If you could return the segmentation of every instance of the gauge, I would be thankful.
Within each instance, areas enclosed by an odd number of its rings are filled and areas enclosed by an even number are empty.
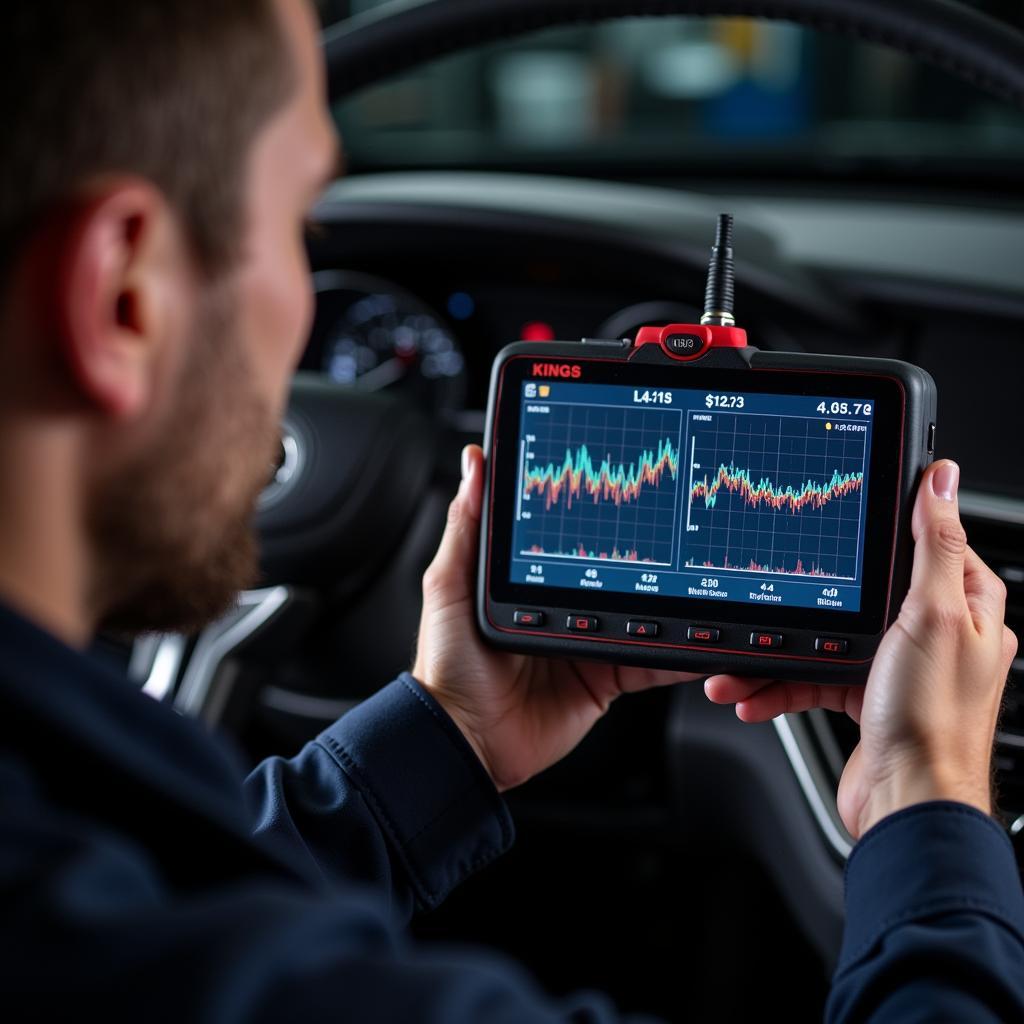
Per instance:
[[[461,407],[465,384],[465,359],[451,330],[436,312],[392,282],[361,273],[331,270],[314,274],[317,303],[311,341],[302,365],[322,372],[338,383],[365,391],[401,389],[428,410]]]

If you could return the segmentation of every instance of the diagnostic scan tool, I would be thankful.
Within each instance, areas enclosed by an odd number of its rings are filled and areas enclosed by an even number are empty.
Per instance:
[[[758,350],[733,318],[732,217],[720,217],[701,323],[643,327],[634,338],[515,343],[500,351],[493,368],[485,440],[487,464],[477,607],[480,629],[494,646],[534,654],[607,660],[623,664],[841,683],[864,682],[881,636],[898,611],[909,583],[912,548],[910,517],[917,480],[932,458],[936,415],[935,383],[924,370],[901,361]]]

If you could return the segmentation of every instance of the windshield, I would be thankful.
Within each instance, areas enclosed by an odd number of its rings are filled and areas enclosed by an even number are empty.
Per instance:
[[[953,77],[888,49],[783,23],[743,19],[647,18],[547,31],[443,59],[365,91],[336,107],[352,171],[427,167],[496,167],[577,173],[662,173],[687,177],[713,174],[859,178],[912,174],[938,180],[982,173],[1019,181],[1019,159],[1024,153],[1024,115]],[[321,0],[324,22],[380,5],[381,0]],[[1024,3],[1010,2],[974,4],[1018,27],[1024,22]]]

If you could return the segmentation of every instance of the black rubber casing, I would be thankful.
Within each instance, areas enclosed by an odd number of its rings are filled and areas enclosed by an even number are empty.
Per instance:
[[[486,473],[478,569],[477,612],[479,627],[490,644],[507,650],[557,657],[583,658],[709,674],[717,672],[842,684],[864,682],[883,632],[895,617],[909,586],[912,559],[911,514],[918,481],[931,460],[936,418],[936,388],[928,372],[907,363],[891,360],[712,347],[698,358],[679,361],[656,344],[636,345],[625,339],[515,343],[500,351],[493,365],[485,435]],[[880,592],[868,595],[877,611],[870,631],[859,622],[868,616],[795,608],[764,608],[737,602],[703,601],[700,616],[672,614],[675,598],[617,593],[573,592],[571,604],[560,600],[565,592],[542,586],[529,587],[529,598],[508,600],[508,581],[491,575],[496,545],[509,542],[507,534],[494,538],[496,474],[515,473],[515,456],[503,460],[500,438],[502,382],[507,367],[525,357],[550,363],[565,359],[585,367],[588,362],[645,366],[645,387],[704,387],[696,378],[689,386],[684,378],[689,368],[735,373],[734,390],[748,388],[756,371],[791,371],[772,378],[771,392],[786,393],[773,382],[793,379],[796,374],[826,375],[848,391],[854,379],[881,381],[902,407],[891,420],[893,437],[873,437],[872,450],[900,451],[898,467],[892,466],[894,511],[886,524],[873,518],[870,527],[872,549],[880,566],[883,553],[888,570],[875,573]],[[625,637],[628,619],[653,619],[663,627],[654,641]],[[784,647],[770,653],[749,648],[749,633],[759,631],[784,634]],[[720,643],[710,647],[686,642],[688,625],[713,626],[721,632]],[[571,633],[566,628],[567,616],[591,614],[600,619],[600,632],[590,636]],[[547,624],[541,629],[515,628],[512,615],[518,607],[543,611]],[[816,653],[815,639],[826,635],[844,638],[850,647],[844,656]],[[659,365],[668,370],[659,384]],[[804,611],[809,625],[800,623]]]

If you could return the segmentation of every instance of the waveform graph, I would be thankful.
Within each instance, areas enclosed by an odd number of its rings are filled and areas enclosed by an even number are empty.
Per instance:
[[[689,425],[686,457],[684,566],[702,569],[856,581],[860,575],[867,480],[869,429],[864,423],[844,425],[850,429],[833,429],[833,423],[814,417],[736,413],[715,413],[709,416],[693,417]]]
[[[519,557],[662,565],[673,565],[681,516],[681,439],[683,414],[680,410],[547,402],[523,414],[514,546]]]

